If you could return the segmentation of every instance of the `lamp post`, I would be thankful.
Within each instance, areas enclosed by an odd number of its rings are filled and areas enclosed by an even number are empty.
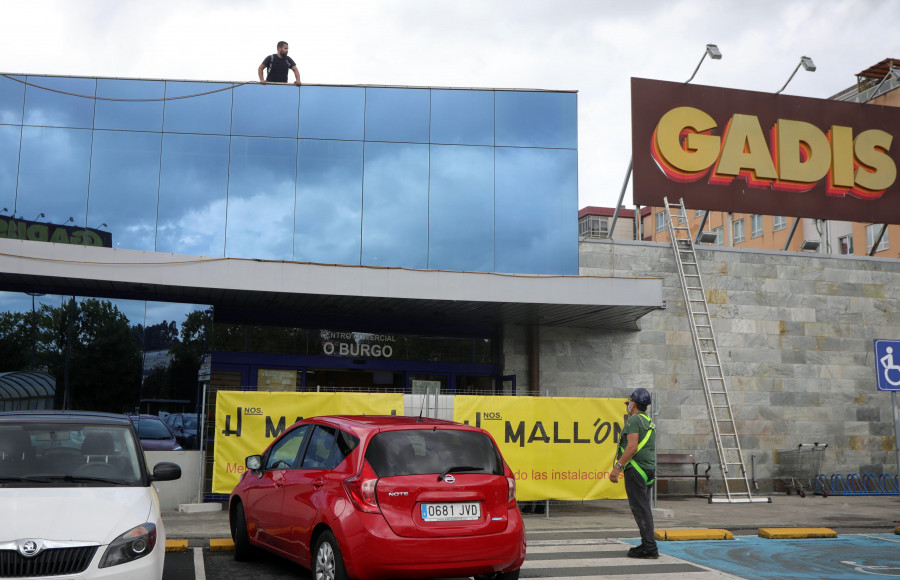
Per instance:
[[[607,238],[611,239],[615,229],[618,213],[622,203],[633,169],[633,158],[630,158],[626,175],[614,212],[612,222],[607,234]],[[712,59],[717,60],[722,59],[722,54],[717,45],[713,44],[707,44],[704,52],[701,58],[689,79],[683,84],[689,84],[697,73],[705,58],[708,56]],[[641,219],[640,212],[636,212],[635,221]]]
[[[36,319],[35,298],[39,296],[44,296],[44,293],[34,292],[26,292],[27,295],[31,296],[32,300],[32,316],[31,321],[32,347],[31,360],[29,369],[33,371],[35,368],[36,342]]]
[[[787,86],[801,66],[808,72],[816,72],[816,67],[811,58],[806,56],[802,56],[799,62],[785,83],[775,94],[780,94]],[[797,227],[800,217],[795,217],[795,221],[792,227],[785,244],[783,250],[787,251]],[[827,235],[826,237],[826,244],[827,242]]]
[[[780,94],[786,87],[792,79],[801,66],[807,71],[812,72],[816,72],[816,67],[811,58],[806,56],[802,56],[799,62],[790,76],[783,86],[774,94]]]

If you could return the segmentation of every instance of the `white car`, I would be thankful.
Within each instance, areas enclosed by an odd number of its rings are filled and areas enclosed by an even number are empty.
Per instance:
[[[157,463],[152,475],[148,474],[143,452],[131,421],[127,416],[102,413],[52,411],[24,411],[20,412],[0,412],[0,578],[57,578],[76,579],[119,578],[133,580],[162,579],[165,551],[165,530],[161,519],[158,496],[152,482],[178,479],[181,475],[180,467],[172,463]]]

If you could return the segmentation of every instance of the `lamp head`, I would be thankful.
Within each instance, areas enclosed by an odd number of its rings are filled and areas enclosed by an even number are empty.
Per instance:
[[[717,45],[713,44],[707,44],[706,49],[708,56],[713,59],[722,59],[722,54]]]
[[[816,72],[816,67],[811,58],[806,56],[801,56],[801,64],[806,71],[812,72]]]

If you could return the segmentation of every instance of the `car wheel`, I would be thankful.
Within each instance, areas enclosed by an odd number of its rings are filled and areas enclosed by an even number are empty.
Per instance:
[[[234,509],[234,513],[231,519],[231,532],[234,545],[234,557],[236,561],[247,561],[252,560],[255,554],[254,547],[250,544],[243,505],[238,503]]]
[[[347,580],[348,577],[344,566],[339,546],[332,532],[326,531],[320,535],[316,543],[314,565],[313,569],[315,580]]]

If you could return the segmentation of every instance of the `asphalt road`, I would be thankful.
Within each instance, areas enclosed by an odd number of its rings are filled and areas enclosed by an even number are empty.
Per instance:
[[[529,540],[529,552],[520,577],[551,579],[582,577],[652,578],[714,578],[791,579],[802,580],[822,578],[836,579],[868,577],[883,578],[900,578],[900,535],[880,533],[843,535],[837,538],[793,540],[768,540],[753,536],[738,536],[732,541],[659,542],[661,557],[657,560],[636,560],[625,558],[625,552],[637,540],[601,539],[545,539]],[[289,579],[312,580],[311,572],[278,557],[264,554],[254,562],[235,562],[231,552],[211,552],[206,548],[193,548],[187,552],[167,554],[164,580],[243,579],[266,580]]]

